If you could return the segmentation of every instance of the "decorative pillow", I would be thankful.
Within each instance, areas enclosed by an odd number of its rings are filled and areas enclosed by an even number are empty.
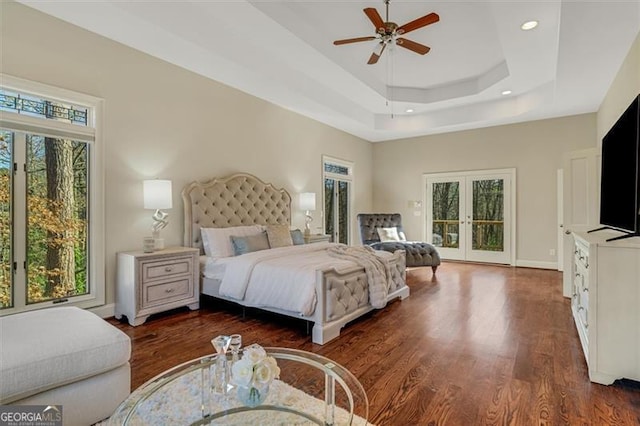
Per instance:
[[[407,241],[405,233],[402,231],[398,231],[398,234],[400,241]]]
[[[244,236],[257,235],[264,231],[264,226],[260,225],[250,225],[248,226],[242,226],[222,228],[201,228],[201,233],[205,254],[210,257],[221,258],[234,256],[234,249],[230,237],[232,236]]]
[[[377,228],[377,232],[379,236],[381,242],[396,241],[401,241],[400,237],[398,234],[397,227],[394,227],[390,228]]]
[[[289,246],[293,245],[292,237],[288,225],[267,225],[266,230],[270,247],[273,248]]]
[[[234,251],[234,255],[239,255],[252,252],[268,249],[270,248],[269,243],[267,236],[266,231],[262,231],[260,234],[247,236],[232,236],[230,237]]]
[[[302,232],[300,229],[290,230],[290,232],[293,244],[296,245],[300,245],[305,244],[304,237]]]

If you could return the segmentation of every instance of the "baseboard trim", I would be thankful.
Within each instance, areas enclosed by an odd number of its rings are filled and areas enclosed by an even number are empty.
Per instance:
[[[111,303],[113,304],[108,304],[88,309],[90,311],[102,318],[106,318],[113,317],[115,314],[115,304]]]
[[[557,262],[544,262],[536,261],[520,260],[516,260],[516,267],[523,267],[543,269],[558,270]]]

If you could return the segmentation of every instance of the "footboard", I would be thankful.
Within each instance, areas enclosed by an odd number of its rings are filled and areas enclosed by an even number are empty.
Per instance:
[[[337,270],[330,268],[316,272],[316,291],[317,301],[314,313],[310,316],[303,316],[298,313],[265,306],[252,306],[259,309],[313,322],[312,341],[321,345],[339,336],[341,329],[348,323],[373,309],[369,302],[369,294],[367,277],[363,268],[359,266],[354,266],[347,269]],[[396,251],[389,259],[392,279],[387,297],[387,301],[397,298],[403,299],[409,296],[409,288],[406,284],[405,251]],[[220,280],[202,278],[201,292],[210,296],[229,301],[244,306],[250,306],[245,302],[219,295]]]
[[[339,336],[341,329],[349,322],[374,309],[369,303],[369,295],[367,277],[362,267],[355,267],[338,271],[334,269],[321,270],[317,272],[316,281],[316,293],[318,297],[314,318],[315,322],[312,332],[312,342],[319,344],[323,344]],[[389,258],[392,276],[387,301],[397,298],[403,299],[409,296],[409,289],[406,283],[405,251],[399,250]]]

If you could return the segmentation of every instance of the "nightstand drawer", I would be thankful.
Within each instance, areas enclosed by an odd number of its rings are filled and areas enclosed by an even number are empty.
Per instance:
[[[146,262],[142,263],[142,280],[145,281],[171,277],[192,272],[192,257],[185,257],[183,258],[152,262]]]
[[[148,285],[143,287],[142,303],[142,307],[146,307],[152,305],[160,303],[166,303],[174,300],[178,300],[190,296],[192,292],[192,281],[189,276],[185,278],[168,282],[161,283],[153,285]]]

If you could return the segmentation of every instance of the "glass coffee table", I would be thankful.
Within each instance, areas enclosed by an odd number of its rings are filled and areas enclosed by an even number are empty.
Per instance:
[[[311,425],[348,425],[367,426],[368,399],[362,386],[355,376],[345,368],[325,357],[305,351],[285,348],[265,347],[267,354],[275,358],[280,368],[280,378],[272,382],[265,402],[255,407],[244,406],[237,397],[237,389],[231,386],[226,394],[211,392],[211,369],[215,364],[217,355],[206,356],[186,362],[164,372],[148,381],[133,392],[118,408],[109,420],[109,425]]]

